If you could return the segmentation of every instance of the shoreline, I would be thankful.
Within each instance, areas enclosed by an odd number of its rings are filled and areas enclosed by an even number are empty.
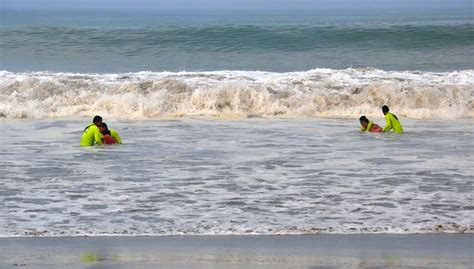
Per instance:
[[[156,238],[169,237],[171,238],[176,237],[234,237],[282,237],[289,236],[293,237],[304,236],[428,236],[470,235],[474,235],[474,229],[463,231],[420,232],[408,232],[404,233],[392,232],[369,232],[365,233],[361,232],[347,233],[332,233],[328,232],[314,233],[273,233],[275,234],[267,233],[247,233],[235,234],[231,233],[227,234],[222,233],[220,234],[216,233],[202,234],[196,233],[156,234],[137,234],[127,233],[119,234],[121,233],[105,234],[48,234],[46,235],[39,233],[35,235],[26,235],[22,234],[14,235],[0,235],[0,240],[5,239],[22,239],[45,238],[103,238],[120,237],[127,238],[136,237],[151,238],[158,237]]]
[[[275,235],[183,236],[114,236],[82,237],[34,237],[0,238],[0,268],[17,268],[21,266],[27,268],[195,268],[311,268],[316,269],[357,268],[469,268],[473,265],[474,234],[358,234],[352,235],[327,234],[323,235]]]

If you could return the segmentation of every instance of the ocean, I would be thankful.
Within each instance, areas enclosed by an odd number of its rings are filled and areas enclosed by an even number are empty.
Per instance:
[[[474,131],[472,120],[448,122],[402,119],[407,131],[404,135],[388,134],[365,134],[357,131],[357,120],[344,119],[242,119],[236,120],[188,119],[155,121],[106,121],[120,132],[125,144],[116,146],[83,148],[78,146],[81,129],[89,122],[81,117],[68,119],[6,120],[2,122],[0,136],[2,142],[0,208],[0,236],[165,235],[313,234],[394,233],[473,233],[473,191]]]
[[[160,12],[28,11],[2,11],[2,22],[0,28],[0,49],[2,53],[1,68],[12,72],[39,71],[93,73],[108,73],[150,71],[156,72],[237,70],[282,72],[305,71],[317,68],[346,69],[371,67],[388,71],[455,71],[473,68],[474,35],[472,14],[469,10],[459,11],[370,11],[253,11],[243,12],[179,11]]]
[[[52,11],[0,10],[0,154],[0,236],[165,235],[409,233],[472,233],[474,229],[473,207],[474,105],[474,25],[470,11],[301,11],[128,11]],[[121,134],[124,145],[84,148],[79,147],[81,132],[96,113]],[[401,120],[406,131],[404,135],[359,133],[358,118],[363,114],[385,126],[380,107],[386,103]]]

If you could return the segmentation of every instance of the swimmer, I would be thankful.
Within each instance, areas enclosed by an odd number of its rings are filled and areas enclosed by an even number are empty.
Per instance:
[[[359,119],[361,126],[361,131],[368,132],[381,132],[383,131],[381,127],[368,119],[366,116],[361,116]]]
[[[115,144],[117,143],[115,139],[111,136],[111,134],[110,130],[106,130],[102,133],[103,137],[103,144]]]
[[[100,131],[104,136],[106,135],[110,136],[107,138],[107,141],[112,142],[112,140],[115,142],[113,143],[122,144],[122,141],[118,132],[113,129],[109,129],[106,123],[102,123],[100,127]],[[114,144],[112,143],[106,143],[107,144]],[[105,144],[105,140],[104,139],[104,142]]]

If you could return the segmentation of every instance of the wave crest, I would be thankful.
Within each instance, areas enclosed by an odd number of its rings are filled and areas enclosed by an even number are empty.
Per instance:
[[[252,71],[180,72],[176,73],[164,72],[143,72],[123,74],[83,74],[42,72],[24,73],[0,72],[0,116],[7,118],[39,118],[102,115],[110,118],[141,119],[186,116],[241,117],[357,117],[363,114],[371,116],[380,116],[380,107],[387,103],[398,116],[413,118],[434,118],[453,119],[474,117],[474,70],[468,70],[445,73],[415,72],[391,72],[367,68],[342,70],[316,69],[304,72],[278,73]]]

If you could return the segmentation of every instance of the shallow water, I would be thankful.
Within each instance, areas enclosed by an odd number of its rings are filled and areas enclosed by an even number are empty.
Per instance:
[[[187,234],[290,234],[313,233],[370,233],[385,232],[408,233],[445,232],[473,232],[473,190],[474,128],[471,120],[439,121],[403,120],[407,133],[403,135],[358,133],[357,121],[344,119],[252,119],[238,120],[188,119],[152,121],[108,121],[109,126],[119,131],[125,144],[117,146],[82,148],[78,147],[81,129],[88,124],[88,119],[58,119],[37,120],[2,120],[0,127],[1,155],[0,166],[0,236],[146,234],[152,235]]]

